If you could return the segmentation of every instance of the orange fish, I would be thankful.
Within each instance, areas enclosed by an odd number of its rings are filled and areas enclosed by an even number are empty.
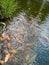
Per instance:
[[[10,35],[7,35],[7,40],[10,40]]]
[[[16,50],[10,50],[11,53],[17,54],[19,52]]]
[[[26,46],[32,46],[34,44],[27,43]]]
[[[7,48],[10,48],[11,46],[11,44],[9,43],[7,43]]]
[[[3,41],[4,40],[3,37],[0,37],[0,41]]]

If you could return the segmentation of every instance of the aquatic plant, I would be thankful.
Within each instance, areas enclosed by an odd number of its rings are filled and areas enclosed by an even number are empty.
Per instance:
[[[13,17],[13,15],[17,9],[17,3],[18,5],[17,0],[16,1],[12,0],[0,0],[0,18],[3,18],[1,19],[5,18],[9,18]]]

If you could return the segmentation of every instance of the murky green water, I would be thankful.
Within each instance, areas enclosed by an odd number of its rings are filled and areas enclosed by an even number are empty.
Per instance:
[[[47,0],[18,0],[19,6],[19,8],[16,13],[18,14],[16,14],[17,16],[13,18],[12,22],[10,22],[10,24],[6,27],[7,29],[5,32],[7,33],[4,35],[10,34],[11,36],[11,40],[10,41],[5,40],[3,43],[6,45],[9,41],[10,42],[12,45],[11,49],[15,49],[18,50],[19,54],[17,55],[16,56],[16,61],[13,61],[14,64],[17,65],[15,64],[20,65],[49,65],[49,1]],[[21,36],[21,41],[23,42],[22,47],[26,48],[25,49],[25,51],[20,53],[18,46],[20,46],[17,44],[15,44],[19,42],[16,42],[14,37],[13,36],[14,34],[20,38]],[[25,44],[27,43],[32,43],[30,44],[34,43],[34,46],[29,47],[31,50],[29,52],[27,51],[28,47],[27,48]],[[25,55],[26,55],[29,54],[30,55],[30,59],[27,63],[25,60]],[[22,28],[24,32],[23,36],[20,32],[17,31]],[[10,60],[8,63],[8,64],[11,63],[12,64]],[[21,43],[20,45],[21,46]],[[33,56],[35,57],[32,57]]]
[[[21,8],[17,11],[22,11],[26,13],[28,17],[31,16],[35,18],[37,17],[38,19],[38,16],[40,20],[37,22],[42,23],[43,23],[43,22],[49,13],[49,1],[45,0],[36,0],[38,1],[34,0],[24,0],[26,1],[22,0],[18,0],[20,7]]]

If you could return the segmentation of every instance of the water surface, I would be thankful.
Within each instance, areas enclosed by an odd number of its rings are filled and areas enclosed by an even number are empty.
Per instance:
[[[11,49],[15,49],[18,50],[18,56],[17,54],[15,60],[11,60],[14,62],[12,63],[11,62],[10,60],[7,64],[11,63],[9,64],[14,64],[17,65],[15,64],[20,65],[49,65],[49,1],[47,0],[48,1],[44,0],[18,0],[19,4],[19,8],[17,12],[18,13],[17,16],[14,17],[12,21],[13,22],[9,22],[11,23],[6,27],[5,34],[6,35],[10,34],[11,38],[11,39],[12,40],[8,41],[6,40],[2,42],[5,44],[5,47],[6,47],[6,44],[9,42],[10,42],[12,46],[11,45]],[[21,41],[20,42],[16,41],[14,36],[18,37]],[[26,51],[21,51],[19,47],[20,46],[22,46],[25,50]],[[30,47],[26,46],[27,43],[34,44]],[[27,54],[29,54],[30,57],[28,61],[26,61]],[[21,42],[22,42],[22,44],[18,44]],[[29,47],[29,52],[28,50]]]

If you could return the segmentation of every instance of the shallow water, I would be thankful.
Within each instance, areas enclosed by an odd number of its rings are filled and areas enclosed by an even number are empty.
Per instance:
[[[48,1],[44,0],[39,0],[41,1],[37,0],[38,1],[34,0],[26,0],[28,1],[24,0],[26,1],[20,0],[19,3],[20,7],[19,11],[22,11],[17,15],[18,16],[13,18],[12,22],[10,22],[10,23],[6,28],[5,32],[3,33],[5,33],[4,36],[8,35],[8,33],[11,37],[11,40],[10,41],[5,40],[4,42],[3,40],[4,45],[4,49],[8,49],[6,47],[6,45],[9,41],[11,43],[11,48],[9,49],[16,49],[18,52],[18,54],[14,55],[15,57],[15,59],[11,61],[8,61],[7,64],[9,65],[13,64],[18,65],[49,65],[49,1],[47,0]],[[32,44],[34,44],[30,46],[26,46],[27,43]],[[24,50],[21,49],[22,46]],[[18,38],[15,38],[16,37]],[[17,40],[18,39],[20,40]]]
[[[6,50],[6,45],[7,43],[10,43],[11,44],[11,48],[10,49],[14,49],[18,51],[18,54],[16,54],[16,58],[15,59],[16,64],[20,64],[23,65],[23,64],[28,64],[30,62],[31,57],[33,57],[35,55],[34,59],[36,57],[36,49],[35,49],[37,45],[37,40],[39,40],[37,39],[36,25],[39,25],[36,23],[36,21],[34,21],[34,19],[31,20],[27,20],[27,18],[25,17],[25,13],[20,13],[17,17],[14,17],[13,21],[6,28],[5,32],[3,33],[5,37],[5,35],[8,35],[9,33],[10,37],[11,37],[11,40],[10,41],[7,41],[7,40],[3,41],[4,44],[6,44],[4,46]],[[31,44],[31,46],[27,46],[27,44]],[[24,50],[20,49],[23,48]],[[27,57],[28,57],[28,60],[27,60]],[[31,24],[31,22],[33,23]],[[27,21],[29,21],[27,22]],[[22,56],[24,56],[22,57]],[[19,60],[17,61],[17,60]],[[34,22],[33,21],[34,21]],[[38,30],[38,29],[37,29]],[[5,34],[4,34],[5,33]],[[34,60],[33,60],[34,61]],[[18,63],[19,62],[19,63]]]

